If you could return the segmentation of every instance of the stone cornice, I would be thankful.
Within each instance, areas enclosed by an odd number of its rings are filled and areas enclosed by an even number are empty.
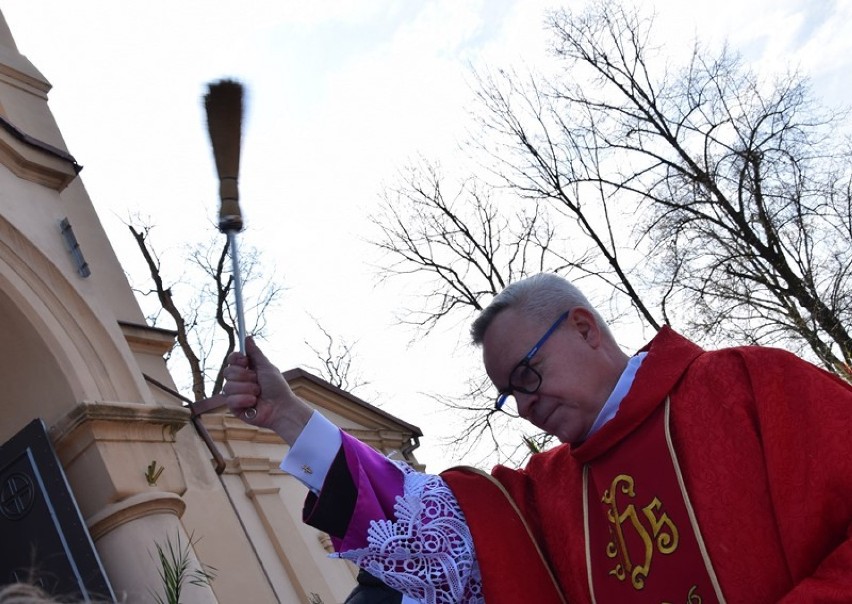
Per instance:
[[[133,351],[138,352],[152,353],[162,356],[171,350],[174,345],[177,332],[173,330],[169,330],[160,328],[121,321],[118,323],[126,340]]]
[[[107,506],[91,517],[86,520],[92,539],[96,540],[119,526],[142,517],[158,514],[172,514],[179,518],[183,515],[186,505],[183,499],[177,495],[167,492],[153,492],[134,495],[116,503]]]
[[[74,458],[94,441],[174,442],[176,433],[190,421],[190,410],[182,407],[165,407],[131,403],[115,402],[95,402],[83,401],[48,429],[64,464],[68,465]]]
[[[61,192],[76,176],[81,168],[68,153],[32,138],[19,130],[4,118],[0,117],[0,162],[18,177],[50,188]]]
[[[45,77],[28,58],[20,53],[12,41],[11,45],[0,43],[0,80],[42,99],[47,100],[47,94],[52,87]],[[0,14],[0,19],[4,18]]]

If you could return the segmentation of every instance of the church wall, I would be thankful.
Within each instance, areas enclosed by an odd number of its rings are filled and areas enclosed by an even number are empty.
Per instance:
[[[223,483],[229,476],[217,476],[211,469],[210,455],[197,436],[192,426],[178,433],[176,444],[186,480],[186,490],[182,497],[186,504],[186,511],[182,518],[182,523],[197,542],[195,549],[200,560],[217,569],[218,577],[211,586],[219,602],[248,602],[247,594],[251,594],[251,601],[262,602],[276,602],[276,591],[287,595],[280,602],[299,602],[288,581],[284,581],[275,591],[257,558],[265,559],[265,552],[258,548],[256,553],[242,526],[248,521],[238,509],[237,514]]]
[[[151,335],[82,184],[45,100],[50,85],[18,51],[0,14],[0,115],[6,122],[0,130],[0,334],[4,345],[0,353],[0,434],[4,441],[38,416],[44,419],[77,503],[117,595],[129,602],[151,602],[149,588],[160,586],[152,553],[155,543],[165,544],[170,537],[187,534],[180,521],[187,507],[181,496],[186,490],[180,449],[174,436],[188,425],[189,412],[176,401],[153,395],[140,367],[157,371],[162,382],[172,384],[162,357],[161,334]],[[68,217],[92,274],[80,276],[61,233],[60,220]],[[154,460],[170,468],[152,485],[146,480],[146,466]],[[187,596],[186,602],[216,602],[209,586]],[[119,322],[143,324],[139,330],[122,326]],[[127,337],[134,336],[134,351]]]
[[[0,443],[6,440],[37,416],[44,419],[73,493],[116,594],[128,604],[152,601],[151,590],[160,587],[154,549],[177,539],[192,541],[191,560],[217,568],[217,577],[209,587],[189,589],[183,603],[271,602],[329,604],[343,601],[355,583],[352,565],[326,557],[331,548],[328,536],[300,522],[305,488],[277,467],[288,447],[272,432],[256,429],[221,411],[201,417],[225,460],[224,473],[217,475],[212,454],[199,437],[183,402],[167,391],[175,386],[163,357],[173,344],[174,333],[148,326],[73,163],[46,100],[51,85],[19,51],[0,12],[0,117],[28,136],[55,147],[58,154],[25,144],[0,127],[0,334],[4,345],[0,350]],[[385,452],[410,447],[411,428],[318,380],[293,383],[299,393],[343,427]],[[60,231],[60,220],[68,218],[91,274],[80,276]]]

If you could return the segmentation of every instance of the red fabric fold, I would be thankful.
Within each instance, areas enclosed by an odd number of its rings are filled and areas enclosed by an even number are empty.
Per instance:
[[[441,473],[442,477],[452,490],[465,514],[475,545],[476,556],[479,563],[485,600],[489,604],[516,604],[522,602],[534,602],[538,604],[565,604],[564,600],[547,563],[512,500],[500,484],[490,476],[472,468],[454,468]]]

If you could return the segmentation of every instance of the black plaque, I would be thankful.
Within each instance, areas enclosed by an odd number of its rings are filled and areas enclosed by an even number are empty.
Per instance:
[[[0,585],[19,581],[34,582],[50,594],[80,598],[84,600],[115,601],[115,597],[82,517],[41,419],[36,419],[0,447]]]

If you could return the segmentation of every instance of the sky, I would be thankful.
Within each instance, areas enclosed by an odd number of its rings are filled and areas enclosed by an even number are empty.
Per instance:
[[[155,224],[156,245],[164,257],[177,257],[183,245],[216,237],[217,186],[201,101],[209,82],[226,77],[238,78],[247,88],[240,179],[241,205],[246,226],[239,243],[260,250],[267,270],[275,273],[286,289],[279,305],[270,314],[265,351],[282,369],[317,366],[316,356],[305,341],[320,349],[325,343],[315,324],[354,347],[357,374],[370,383],[354,393],[425,431],[417,457],[435,472],[460,460],[451,459],[441,441],[458,429],[429,394],[461,395],[468,375],[481,372],[478,350],[467,344],[467,323],[461,320],[440,327],[425,339],[395,321],[397,308],[418,293],[403,281],[379,283],[376,269],[377,253],[366,241],[376,234],[367,217],[378,209],[381,191],[395,182],[401,169],[422,155],[452,165],[470,125],[472,68],[547,63],[544,10],[551,6],[579,7],[580,0],[557,3],[540,0],[189,0],[134,3],[111,0],[2,0],[0,6],[19,48],[54,85],[48,100],[71,153],[84,167],[81,176],[119,258],[131,275],[144,275],[139,254],[123,222],[139,213]],[[763,70],[797,68],[812,77],[815,91],[828,103],[848,103],[852,55],[852,0],[663,0],[638,3],[656,11],[663,51],[676,56],[695,35],[714,44],[724,40]]]

